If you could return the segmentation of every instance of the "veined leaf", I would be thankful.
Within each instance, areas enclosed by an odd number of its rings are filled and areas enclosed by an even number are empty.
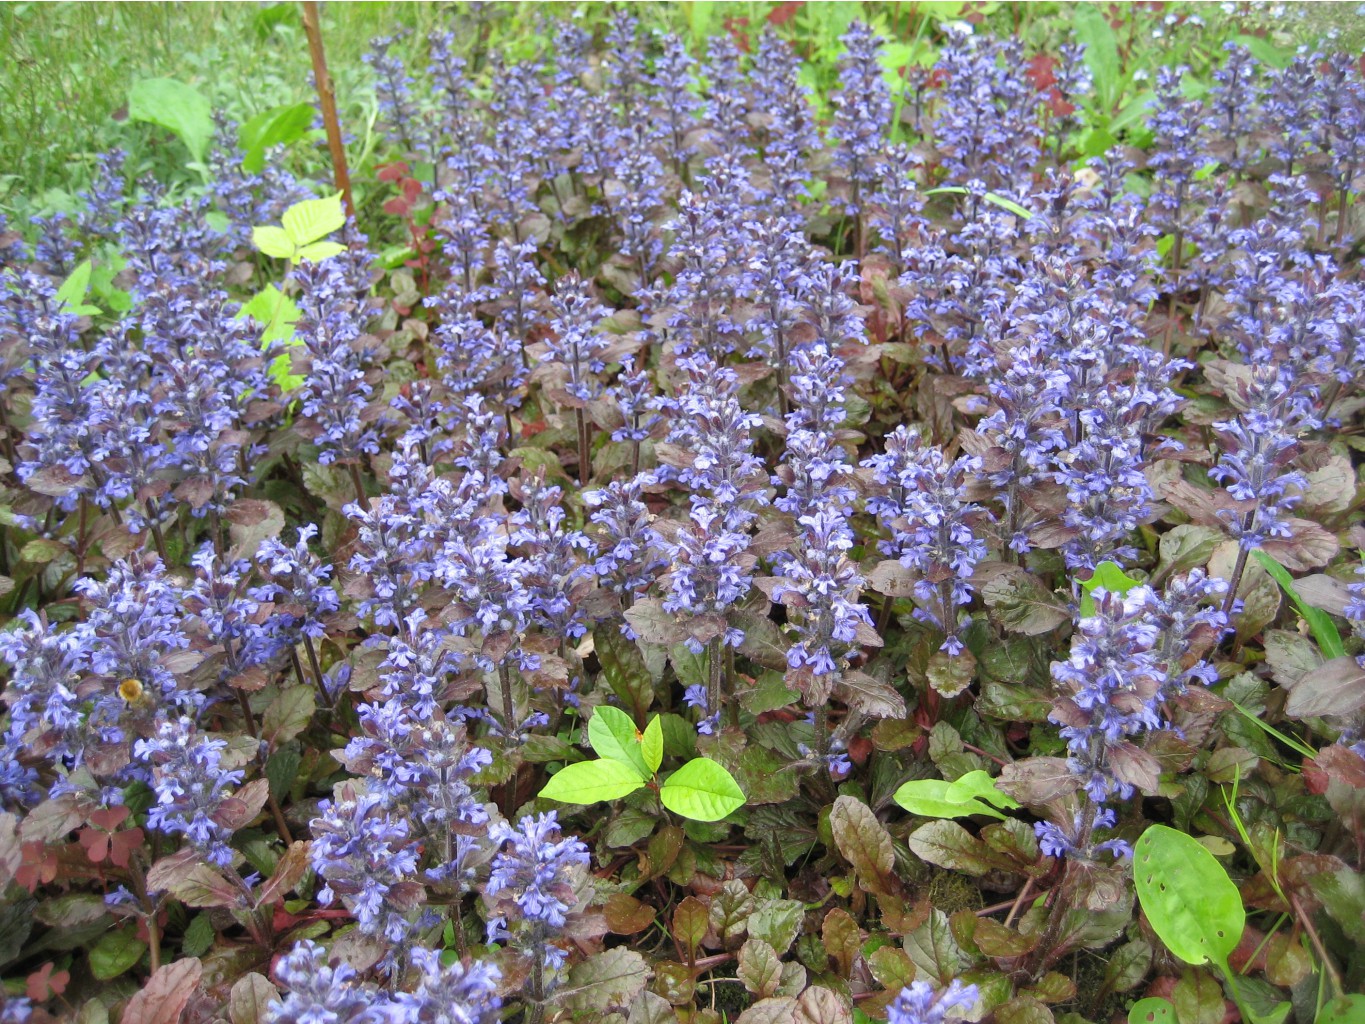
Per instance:
[[[641,742],[633,721],[621,710],[609,705],[601,705],[595,709],[588,725],[588,737],[593,748],[599,756],[619,762],[635,770],[641,781],[648,779],[654,773],[647,767],[641,748]]]
[[[631,766],[609,758],[567,765],[551,778],[539,796],[565,803],[587,804],[618,799],[640,788],[645,782]]]
[[[252,231],[252,240],[257,249],[267,256],[280,259],[293,259],[296,251],[296,246],[284,229],[276,226],[253,226]]]
[[[169,78],[153,78],[137,82],[130,91],[128,101],[128,116],[130,120],[154,123],[175,133],[185,144],[194,161],[202,163],[215,130],[211,105],[200,92],[188,84]]]
[[[294,244],[300,248],[322,239],[329,234],[342,228],[345,223],[345,215],[342,205],[342,195],[339,191],[334,195],[320,199],[308,200],[295,204],[285,211],[282,218],[283,230]]]
[[[668,777],[660,791],[660,797],[665,807],[682,816],[699,821],[719,821],[745,804],[745,795],[729,772],[719,763],[704,757],[694,759]]]

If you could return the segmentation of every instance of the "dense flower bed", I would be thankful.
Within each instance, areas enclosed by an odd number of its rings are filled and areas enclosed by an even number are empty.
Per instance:
[[[796,52],[774,32],[714,38],[700,63],[677,38],[644,35],[624,10],[601,45],[566,21],[547,64],[466,65],[450,35],[432,35],[429,68],[407,69],[379,39],[371,57],[389,162],[371,185],[366,238],[333,198],[270,162],[249,174],[221,125],[204,190],[128,181],[112,152],[81,213],[0,235],[0,331],[8,681],[0,781],[8,1022],[121,1009],[123,1022],[776,1021],[1110,1020],[1141,994],[1170,998],[1182,1022],[1260,1019],[1328,1020],[1330,999],[1365,985],[1365,762],[1359,461],[1365,341],[1357,246],[1365,83],[1351,58],[1308,53],[1271,68],[1233,44],[1204,96],[1169,68],[1156,78],[1145,132],[1085,162],[1072,151],[1092,77],[1079,45],[1039,60],[1019,43],[948,26],[934,66],[886,74],[882,39],[853,23],[826,119],[816,115]],[[1152,822],[1203,837],[1251,915],[1229,958],[1240,983],[1181,959],[1157,909],[1134,906],[1133,846]]]

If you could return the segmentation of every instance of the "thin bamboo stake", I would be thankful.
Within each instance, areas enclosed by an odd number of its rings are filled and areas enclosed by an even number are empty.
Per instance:
[[[311,57],[315,81],[332,161],[336,186],[341,193],[348,218],[355,219],[355,213],[345,152],[336,108],[334,87],[326,64],[316,0],[302,0],[302,17]]]

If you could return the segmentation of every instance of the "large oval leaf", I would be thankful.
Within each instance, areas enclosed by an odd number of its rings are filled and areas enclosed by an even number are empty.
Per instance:
[[[595,709],[588,724],[589,741],[599,757],[614,760],[635,769],[641,779],[648,779],[653,773],[647,766],[641,748],[641,741],[633,720],[624,711],[609,705],[602,705]]]
[[[172,131],[184,142],[194,160],[202,163],[215,130],[210,103],[198,90],[185,83],[170,78],[155,78],[138,81],[131,89],[128,98],[128,120],[153,123]]]
[[[1192,836],[1163,825],[1151,825],[1134,846],[1134,876],[1137,895],[1153,929],[1174,955],[1195,966],[1210,961],[1222,965],[1239,943],[1245,924],[1245,913],[1239,891],[1227,873],[1210,852]]]
[[[661,799],[665,807],[677,814],[698,821],[718,821],[745,804],[746,797],[730,773],[718,763],[707,758],[695,758],[667,778],[660,791]]]
[[[566,803],[587,804],[618,799],[640,788],[644,783],[638,773],[624,763],[609,759],[601,759],[567,765],[552,777],[539,794],[543,797]]]

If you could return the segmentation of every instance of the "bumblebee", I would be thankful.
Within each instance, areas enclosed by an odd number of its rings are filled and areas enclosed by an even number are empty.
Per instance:
[[[116,691],[119,697],[131,707],[142,708],[150,707],[153,703],[151,697],[140,680],[134,677],[129,677],[120,682]]]

